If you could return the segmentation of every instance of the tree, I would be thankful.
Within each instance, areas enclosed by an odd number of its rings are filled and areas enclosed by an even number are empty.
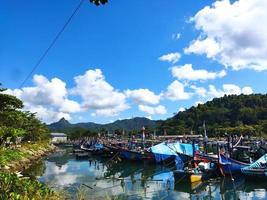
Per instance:
[[[107,1],[109,0],[90,0],[90,2],[96,4],[94,5],[98,6],[102,4],[103,5],[109,2]]]
[[[16,97],[11,95],[6,94],[2,93],[7,89],[0,88],[0,140],[1,144],[7,140],[16,141],[17,138],[22,137],[26,140],[31,140],[35,141],[47,139],[49,138],[49,132],[47,126],[43,123],[36,117],[34,113],[31,113],[27,111],[22,111],[23,105],[22,101]]]

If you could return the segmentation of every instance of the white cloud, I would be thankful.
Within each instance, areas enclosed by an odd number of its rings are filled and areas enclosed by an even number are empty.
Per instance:
[[[252,88],[247,86],[242,88],[234,84],[223,84],[222,89],[215,89],[217,88],[213,85],[209,85],[209,90],[207,92],[207,96],[211,99],[215,97],[221,97],[225,95],[231,95],[236,94],[234,95],[246,94],[244,95],[252,94],[253,92]]]
[[[177,52],[173,53],[171,53],[164,55],[163,55],[160,57],[159,58],[160,61],[165,61],[169,62],[173,64],[178,62],[180,60],[181,56],[181,54]]]
[[[96,69],[94,70],[89,70],[85,72],[85,74],[78,76],[74,77],[75,82],[77,86],[71,90],[72,94],[79,95],[82,97],[83,101],[82,105],[84,109],[89,109],[94,110],[94,116],[114,116],[119,114],[119,112],[124,111],[130,107],[126,104],[126,98],[125,94],[116,90],[107,82],[106,82],[105,78],[100,69]]]
[[[182,66],[175,66],[171,68],[172,74],[175,77],[181,80],[195,81],[200,80],[204,80],[220,78],[224,77],[226,75],[226,71],[224,70],[219,71],[221,72],[210,72],[204,69],[200,69],[196,70],[192,68],[192,64],[186,64]]]
[[[25,87],[21,89],[8,90],[5,92],[16,96],[23,101],[25,108],[23,108],[37,114],[37,117],[44,121],[48,123],[59,120],[60,118],[64,117],[69,120],[71,118],[69,113],[80,112],[81,110],[79,103],[72,100],[68,99],[68,92],[66,87],[66,83],[61,80],[57,78],[54,78],[50,81],[45,77],[41,75],[34,75],[33,80],[34,86],[30,87]]]
[[[118,116],[120,112],[121,112],[129,108],[129,107],[126,103],[122,104],[112,108],[97,109],[90,115],[93,116],[98,116],[109,117]]]
[[[242,93],[246,95],[249,95],[253,93],[253,91],[251,87],[245,86],[247,87],[242,88]]]
[[[191,43],[189,47],[184,49],[185,53],[205,54],[208,57],[216,60],[227,67],[231,67],[236,70],[247,68],[253,69],[259,71],[267,69],[267,26],[265,26],[267,19],[267,0],[237,0],[232,3],[228,0],[223,0],[221,1],[217,1],[210,6],[207,6],[201,10],[191,19],[195,24],[196,29],[200,30],[200,36]]]
[[[199,104],[204,104],[204,102],[200,101],[196,101],[195,104],[196,108]]]
[[[217,55],[220,51],[220,47],[217,42],[214,39],[208,38],[201,40],[195,40],[192,42],[191,43],[189,47],[184,49],[184,52],[187,54],[193,53],[198,54],[207,54],[205,55],[209,58],[212,58]]]
[[[160,95],[157,95],[153,92],[147,89],[137,89],[135,90],[127,90],[125,93],[128,98],[132,98],[136,103],[141,104],[150,104],[155,105],[159,103],[160,99]]]
[[[197,95],[201,97],[206,97],[207,90],[206,89],[202,87],[198,87],[194,85],[191,85],[190,88],[194,90]]]
[[[191,98],[192,94],[187,92],[185,92],[185,86],[180,82],[176,80],[174,81],[167,87],[167,91],[164,93],[164,97],[173,101],[180,100],[186,100]]]
[[[178,111],[179,112],[184,112],[186,109],[184,107],[180,107]]]
[[[138,107],[140,111],[144,112],[150,115],[161,114],[166,114],[167,112],[165,107],[161,105],[159,105],[155,107],[144,105],[139,105]]]

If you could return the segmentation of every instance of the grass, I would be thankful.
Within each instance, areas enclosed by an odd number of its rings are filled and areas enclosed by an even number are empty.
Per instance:
[[[22,146],[14,149],[13,149],[2,147],[0,147],[0,167],[2,167],[18,163],[18,164],[24,159],[31,159],[33,156],[33,154],[50,149],[51,147],[48,142],[49,141],[41,141],[43,142],[31,143],[27,143],[20,145]]]
[[[60,198],[59,196],[45,185],[36,180],[31,180],[27,178],[19,178],[16,174],[12,173],[6,173],[0,172],[0,199],[3,200],[29,200],[33,199],[38,200],[59,200]]]

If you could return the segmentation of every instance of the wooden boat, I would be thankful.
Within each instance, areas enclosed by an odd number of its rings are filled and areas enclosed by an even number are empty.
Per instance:
[[[218,162],[218,156],[214,154],[206,154],[199,151],[196,151],[194,155],[194,160],[196,163],[205,162],[205,163],[212,162]]]
[[[101,144],[96,144],[92,146],[87,147],[87,146],[82,144],[80,148],[82,148],[80,149],[87,152],[91,155],[96,155],[96,156],[100,155],[104,157],[108,157],[112,156],[112,153],[111,155],[109,149],[104,146]]]
[[[134,161],[153,161],[154,159],[154,155],[150,152],[143,150],[139,151],[135,150],[121,149],[120,150],[120,157],[123,159]]]
[[[174,173],[174,176],[175,182],[186,181],[191,183],[198,182],[202,180],[203,173],[198,171],[190,170],[176,170],[172,173]]]
[[[238,161],[231,158],[229,158],[222,154],[219,154],[219,167],[220,171],[223,176],[228,175],[237,174],[241,173],[241,169],[245,167],[249,166],[249,164]]]
[[[267,154],[265,154],[259,159],[253,163],[248,166],[245,167],[241,169],[242,174],[246,176],[247,178],[254,177],[265,179],[267,180]]]
[[[80,160],[83,159],[87,159],[89,156],[87,152],[83,152],[81,153],[77,153],[76,155],[76,159]]]
[[[180,169],[176,170],[173,172],[174,174],[175,181],[183,181],[180,179],[183,179],[185,181],[192,183],[209,179],[212,175],[216,173],[217,168],[216,164],[212,162],[208,162],[208,163],[201,162],[194,168],[190,168],[190,165],[182,170]]]

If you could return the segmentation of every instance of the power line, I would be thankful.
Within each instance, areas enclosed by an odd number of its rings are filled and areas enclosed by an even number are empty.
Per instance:
[[[30,72],[23,81],[20,85],[19,88],[22,88],[26,82],[31,76],[35,70],[36,70],[48,53],[50,49],[54,46],[57,41],[68,25],[71,21],[72,19],[79,10],[82,5],[84,1],[85,0],[81,0],[75,9],[67,20],[64,24],[62,28],[60,30],[56,35],[48,47],[41,56],[36,63]]]

